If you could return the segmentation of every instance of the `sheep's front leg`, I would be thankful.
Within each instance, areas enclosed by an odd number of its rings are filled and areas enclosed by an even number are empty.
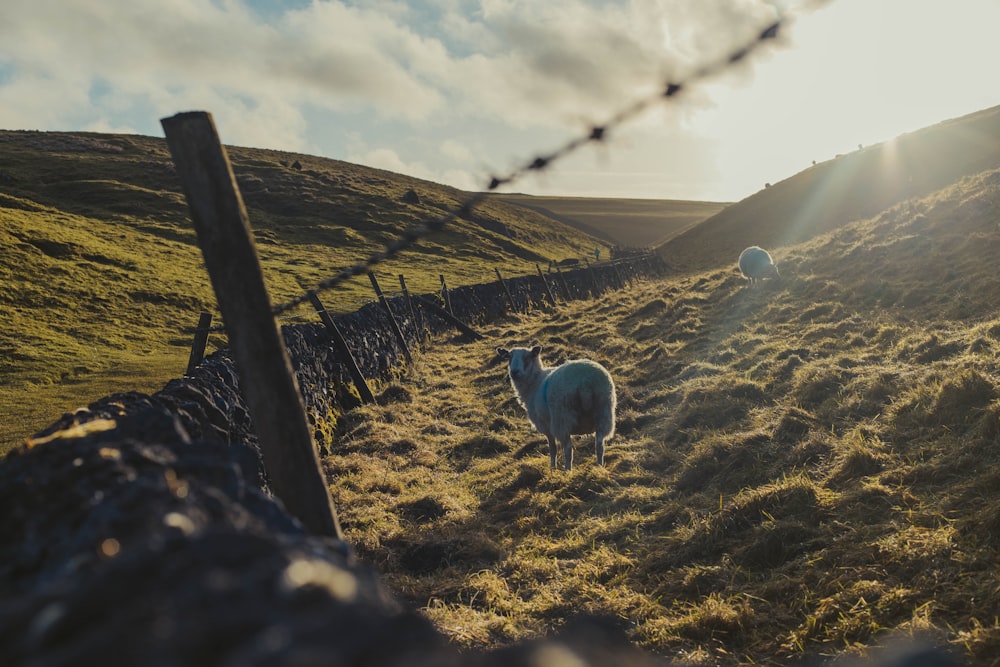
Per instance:
[[[598,466],[603,466],[604,458],[604,440],[606,435],[599,431],[596,434],[596,461]]]
[[[549,451],[550,459],[550,469],[555,471],[556,467],[556,460],[557,444],[555,439],[553,435],[547,434],[546,435],[548,442]]]
[[[564,469],[568,471],[572,469],[573,461],[573,447],[572,438],[570,435],[566,435],[563,440],[564,460]]]

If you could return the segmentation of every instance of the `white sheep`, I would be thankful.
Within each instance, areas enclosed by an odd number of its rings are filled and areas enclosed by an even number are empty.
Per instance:
[[[551,469],[556,469],[557,442],[563,445],[563,465],[565,470],[572,470],[573,452],[571,435],[596,434],[596,463],[603,466],[605,441],[614,435],[615,427],[616,392],[614,382],[606,369],[596,362],[586,359],[568,361],[556,367],[543,366],[540,356],[541,346],[530,348],[517,347],[510,350],[500,347],[496,348],[498,356],[509,361],[509,374],[512,385],[531,422],[548,440]]]
[[[738,266],[741,273],[748,281],[752,285],[762,279],[772,277],[776,278],[780,276],[778,269],[767,251],[757,246],[751,246],[742,251],[738,260]]]

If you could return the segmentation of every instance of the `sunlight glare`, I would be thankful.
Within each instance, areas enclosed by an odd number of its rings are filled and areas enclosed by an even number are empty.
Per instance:
[[[757,191],[765,181],[774,183],[819,162],[944,120],[1000,104],[1000,91],[982,80],[991,64],[1000,58],[1000,42],[991,34],[1000,23],[1000,3],[983,0],[964,0],[957,2],[890,0],[839,0],[790,24],[787,47],[778,49],[755,65],[753,81],[746,83],[725,80],[712,84],[713,107],[692,120],[693,129],[715,139],[715,158],[725,199],[737,199]]]

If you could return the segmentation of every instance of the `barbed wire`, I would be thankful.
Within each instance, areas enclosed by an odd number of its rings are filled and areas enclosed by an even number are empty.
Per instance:
[[[560,160],[589,144],[603,142],[611,131],[640,115],[651,107],[664,101],[672,101],[697,82],[713,77],[745,61],[767,43],[775,41],[783,27],[797,14],[825,3],[830,0],[813,0],[778,13],[778,17],[761,29],[748,41],[726,55],[697,68],[687,78],[666,81],[657,93],[639,99],[625,106],[608,118],[604,123],[591,126],[587,132],[571,139],[548,154],[538,155],[503,176],[491,176],[483,191],[471,193],[459,206],[430,221],[411,226],[377,252],[318,283],[316,287],[272,308],[272,314],[277,317],[301,305],[313,297],[336,287],[350,279],[367,273],[374,267],[416,244],[420,240],[457,219],[469,219],[476,207],[498,188],[514,183],[528,174],[544,171]],[[215,331],[224,331],[224,325],[211,329]]]

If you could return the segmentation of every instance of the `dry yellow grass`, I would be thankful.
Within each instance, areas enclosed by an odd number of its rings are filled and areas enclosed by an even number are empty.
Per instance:
[[[402,599],[419,608],[460,646],[497,646],[551,631],[579,613],[611,617],[640,647],[697,664],[785,664],[796,659],[855,654],[897,636],[931,636],[974,664],[991,664],[1000,645],[1000,599],[995,570],[1000,554],[1000,517],[994,497],[1000,474],[1000,320],[993,307],[992,231],[1000,214],[1000,173],[989,172],[930,197],[785,251],[785,278],[748,289],[734,266],[643,283],[634,289],[498,323],[487,330],[488,342],[435,341],[392,393],[401,400],[359,410],[341,420],[337,450],[324,461],[347,535]],[[619,387],[618,433],[607,449],[606,468],[594,466],[592,440],[578,438],[576,470],[549,472],[544,436],[533,432],[514,396],[493,345],[541,343],[547,361],[589,356],[611,368]],[[940,269],[928,273],[928,252]]]
[[[907,201],[849,225],[843,216],[774,251],[784,278],[749,289],[736,273],[735,258],[747,237],[786,230],[797,218],[777,215],[728,228],[709,225],[690,258],[692,270],[604,297],[494,323],[484,331],[491,340],[468,344],[443,336],[419,355],[416,366],[383,388],[381,404],[349,412],[328,427],[337,434],[334,452],[323,460],[348,538],[404,601],[420,609],[461,646],[496,646],[548,632],[581,612],[607,616],[640,647],[695,664],[784,664],[800,659],[852,655],[897,636],[930,635],[975,665],[993,664],[1000,649],[1000,598],[995,567],[1000,560],[1000,511],[995,499],[1000,477],[1000,318],[996,311],[1000,173],[987,171],[927,197]],[[610,368],[619,386],[618,436],[609,443],[605,468],[594,467],[592,445],[580,438],[577,470],[550,473],[543,438],[532,432],[492,349],[497,344],[542,343],[548,361],[587,356]],[[325,225],[313,199],[365,179],[307,163],[302,187],[284,191],[283,203],[302,201],[294,215],[264,218],[265,268],[277,274],[274,290],[286,294],[317,276],[315,267],[290,268],[288,245],[350,241],[350,231]],[[75,200],[94,185],[55,180],[42,195],[76,201],[70,215],[94,221],[105,208],[170,242],[163,245],[190,261],[190,242],[164,221],[177,216],[177,201],[150,186],[122,212],[119,200],[102,189],[92,200]],[[115,250],[91,247],[82,236],[64,239],[78,258],[90,254],[88,272],[122,271],[132,281],[142,276]],[[326,203],[385,237],[393,225],[375,219],[365,201],[346,196]],[[32,300],[46,296],[19,265],[7,264]],[[431,247],[419,263],[453,254],[458,235]],[[280,182],[291,176],[263,152],[258,166]],[[70,387],[83,378],[45,367],[32,370]],[[37,211],[10,207],[26,236]],[[785,205],[792,200],[778,183],[767,192]],[[505,249],[523,258],[534,252],[529,242]],[[584,242],[565,235],[565,253],[579,252]],[[388,180],[376,184],[392,202],[398,194]],[[25,316],[25,303],[8,303],[9,312]],[[542,234],[523,219],[525,234]],[[210,298],[203,288],[192,307]],[[258,188],[257,206],[270,196]]]

